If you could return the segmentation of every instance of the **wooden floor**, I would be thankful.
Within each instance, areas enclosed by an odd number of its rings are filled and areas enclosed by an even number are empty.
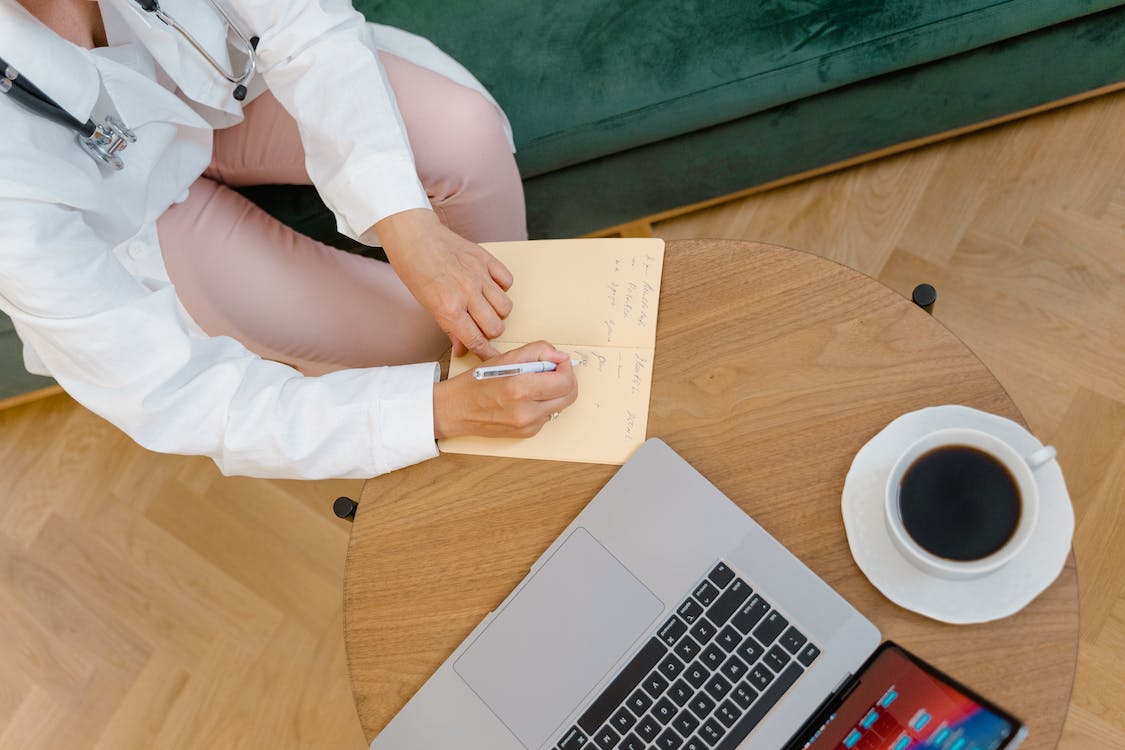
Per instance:
[[[222,478],[208,460],[149,454],[63,396],[0,412],[0,714],[0,748],[362,748],[364,743],[348,688],[341,636],[341,583],[348,526],[330,515],[331,498],[359,491],[358,481],[305,483]],[[1082,606],[1081,662],[1062,748],[1125,748],[1125,96],[1121,93],[664,222],[654,228],[661,237],[731,237],[770,241],[815,252],[860,269],[903,293],[924,280],[939,289],[935,315],[973,348],[1004,384],[1036,433],[1057,446],[1076,507]]]

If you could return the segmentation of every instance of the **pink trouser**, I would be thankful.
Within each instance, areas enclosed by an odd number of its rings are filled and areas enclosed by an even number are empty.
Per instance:
[[[185,308],[208,334],[232,336],[261,357],[288,363],[309,376],[344,368],[410,363],[438,358],[450,342],[387,264],[329,247],[291,230],[229,187],[265,184],[310,184],[296,123],[268,91],[246,107],[242,124],[215,132],[213,160],[207,171],[192,185],[187,200],[168,209],[156,223],[167,271]],[[521,180],[495,108],[480,94],[394,56],[380,53],[410,140],[419,177],[441,222],[462,236],[476,242],[527,239]]]

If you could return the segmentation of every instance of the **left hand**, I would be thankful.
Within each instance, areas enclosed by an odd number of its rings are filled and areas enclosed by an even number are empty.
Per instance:
[[[506,293],[513,281],[510,271],[482,247],[461,237],[441,224],[434,212],[428,209],[411,209],[384,218],[374,226],[388,258],[400,278],[417,300],[429,311],[443,331],[450,337],[454,356],[460,356],[470,349],[483,360],[497,356],[498,352],[490,342],[504,331],[503,321],[511,311],[512,303]]]

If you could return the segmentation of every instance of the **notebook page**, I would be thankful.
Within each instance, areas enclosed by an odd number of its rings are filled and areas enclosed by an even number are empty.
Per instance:
[[[503,336],[493,342],[499,351],[509,351],[531,341],[545,339],[583,363],[575,369],[579,394],[576,402],[534,436],[526,439],[465,437],[439,441],[442,452],[617,464],[622,464],[646,438],[655,342],[657,310],[664,245],[660,239],[579,239],[485,244],[512,272],[516,282],[509,293],[514,305]],[[479,366],[479,359],[471,354],[451,360],[449,377]]]

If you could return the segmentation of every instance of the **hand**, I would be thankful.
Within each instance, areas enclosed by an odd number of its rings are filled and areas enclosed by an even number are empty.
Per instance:
[[[558,369],[550,372],[525,374],[477,381],[470,370],[434,386],[434,419],[435,437],[442,438],[470,435],[493,437],[529,437],[536,434],[554,413],[561,412],[577,399],[577,382],[569,355],[540,340],[485,361],[485,365],[508,364],[520,362],[551,361],[556,363]]]
[[[389,260],[400,278],[418,301],[427,309],[451,340],[454,356],[461,356],[468,348],[484,360],[499,354],[490,342],[505,330],[502,321],[511,312],[512,304],[506,293],[513,281],[510,271],[482,247],[461,237],[441,224],[434,212],[427,209],[412,209],[388,216],[376,224],[375,228]]]

